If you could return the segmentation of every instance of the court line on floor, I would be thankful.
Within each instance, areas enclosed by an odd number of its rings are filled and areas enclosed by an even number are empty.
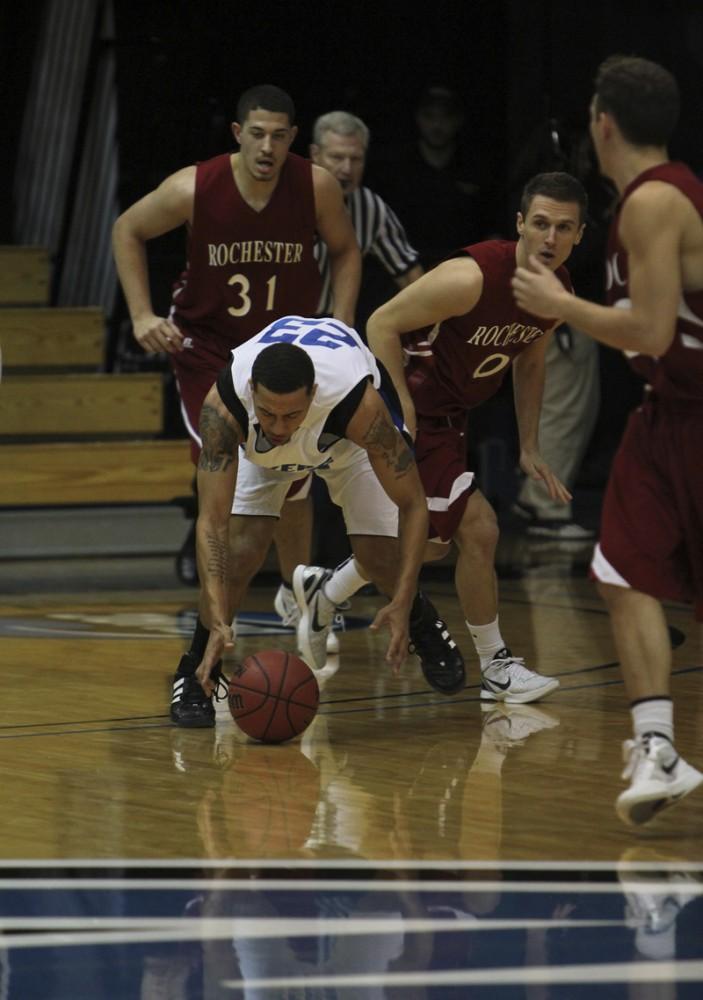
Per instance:
[[[49,722],[0,725],[0,739],[40,735],[63,735],[55,729],[63,725],[82,726],[101,726],[96,729],[74,729],[67,731],[67,735],[93,732],[128,731],[134,728],[162,728],[158,721],[150,725],[138,726],[128,725],[123,727],[105,725],[109,723],[130,722],[146,722],[150,719],[161,719],[170,720],[167,713],[156,715],[102,719],[79,720],[72,723],[58,722]],[[425,689],[394,693],[378,694],[373,693],[319,701],[321,706],[373,701],[375,703],[401,699],[433,696],[433,692]],[[618,665],[617,660],[609,663],[580,668],[554,675],[559,677],[613,668]],[[423,702],[419,708],[431,704],[447,706],[455,702],[464,703],[479,700],[478,697],[461,698],[441,696],[430,702]],[[48,731],[38,733],[15,733],[16,729],[45,729]],[[480,690],[480,684],[467,685],[464,690]],[[320,714],[340,714],[321,711]],[[404,706],[388,706],[392,708]]]
[[[451,696],[429,701],[383,705],[384,711],[439,706],[449,709],[455,706],[480,701],[480,695],[467,697]],[[625,683],[621,676],[613,679],[601,680],[590,683],[563,685],[550,694],[547,705],[556,707],[562,704],[562,696],[570,692],[602,688],[609,686],[621,686]],[[318,711],[321,716],[328,716],[344,714],[355,714],[375,711],[376,705],[372,704],[366,707],[346,708],[335,711],[323,710]],[[599,670],[605,667],[618,667],[618,662],[610,664],[553,674],[552,676],[561,678],[566,676]],[[696,666],[671,671],[671,677],[689,673],[703,672],[703,666]],[[504,705],[508,708],[520,706],[497,701],[490,703],[492,708]],[[480,689],[480,685],[469,685],[464,690]],[[374,696],[370,696],[366,700],[361,695],[356,701],[371,700]],[[337,702],[320,702],[320,705],[333,705]],[[397,695],[399,699],[407,695]],[[422,695],[430,692],[417,692]]]
[[[159,723],[118,726],[101,726],[97,728],[63,729],[37,732],[17,733],[0,733],[0,740],[15,740],[33,738],[44,738],[54,736],[99,734],[103,733],[128,732],[151,729],[171,729],[173,725],[168,717],[164,717],[166,721]]]
[[[402,692],[397,694],[391,693],[381,695],[375,694],[354,696],[320,701],[320,706],[339,704],[373,699],[377,701],[399,698],[426,696],[432,692],[425,690],[415,690],[407,692]],[[615,668],[619,666],[619,661],[612,661],[602,664],[576,668],[572,670],[564,671],[551,675],[559,678],[584,673],[596,672],[602,670]],[[449,704],[455,700],[454,696],[450,697],[445,696],[436,700],[435,704]],[[463,690],[480,689],[480,683],[467,685]]]
[[[383,702],[383,708],[387,711],[441,706],[445,708],[481,701],[480,694],[464,697],[433,697],[431,691],[412,691],[397,693],[359,695],[345,698],[320,701],[320,716],[368,713],[374,711],[379,702]],[[100,724],[101,720],[72,723],[85,728],[62,729],[56,728],[67,724],[58,722],[0,726],[0,740],[69,735],[77,735],[168,728],[172,726],[168,715],[138,716],[134,724],[115,726]],[[560,696],[570,692],[624,685],[622,677],[589,683],[561,686],[551,695],[549,704],[560,705]],[[614,668],[619,665],[618,661],[611,661],[607,663],[555,673],[555,677],[562,678]],[[671,677],[703,672],[703,666],[681,667],[671,671]],[[342,709],[329,711],[326,706],[344,705],[358,702],[372,702],[364,707]],[[431,700],[407,703],[404,699],[429,696]],[[465,691],[476,690],[480,692],[480,684],[466,685]],[[40,732],[18,732],[9,730],[25,729],[42,728]],[[105,722],[131,721],[127,716]],[[141,722],[151,718],[158,719],[163,718],[165,722]],[[504,703],[495,701],[495,707]],[[398,703],[387,704],[392,700]]]
[[[98,724],[103,725],[110,723],[146,721],[150,719],[170,719],[168,713],[161,713],[144,716],[138,716],[118,717],[103,719],[76,720],[70,724],[65,721],[59,722],[17,723],[6,725],[0,725],[0,734],[5,731],[21,729],[37,728],[46,729],[53,727],[65,725],[94,725]]]

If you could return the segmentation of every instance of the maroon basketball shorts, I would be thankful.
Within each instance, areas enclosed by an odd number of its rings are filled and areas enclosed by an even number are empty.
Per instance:
[[[199,432],[199,423],[202,406],[205,398],[215,382],[221,370],[230,363],[230,352],[224,348],[220,353],[203,349],[199,346],[185,349],[177,354],[171,355],[171,363],[175,374],[177,389],[179,394],[183,421],[191,441],[191,455],[193,462],[197,464],[201,443]]]
[[[466,441],[464,432],[439,418],[430,422],[419,418],[415,445],[415,453],[418,469],[427,499],[430,522],[430,537],[448,543],[456,532],[471,494],[476,488],[474,473],[467,470]]]
[[[602,582],[632,588],[659,599],[694,603],[697,617],[703,621],[703,407],[672,406],[660,400],[650,400],[631,414],[621,443],[613,463],[603,505],[600,540],[595,549],[590,575]]]

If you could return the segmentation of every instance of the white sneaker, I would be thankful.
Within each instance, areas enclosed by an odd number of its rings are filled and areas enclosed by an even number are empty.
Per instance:
[[[513,657],[508,648],[504,647],[495,654],[490,663],[482,672],[481,700],[501,701],[507,704],[520,704],[534,701],[545,697],[559,686],[559,680],[541,675],[525,667],[523,658]]]
[[[293,590],[281,584],[278,589],[274,598],[274,609],[281,619],[284,625],[297,630],[301,615]],[[326,647],[328,653],[339,653],[339,640],[333,628],[328,634]],[[340,614],[335,614],[334,628],[344,630],[344,617]],[[350,602],[344,602],[347,606]]]
[[[327,638],[331,631],[336,611],[334,603],[327,598],[323,592],[324,583],[331,577],[333,571],[320,567],[298,565],[293,574],[293,589],[300,612],[300,619],[297,629],[298,647],[302,657],[312,669],[320,670],[324,667],[327,657]]]
[[[630,786],[617,797],[615,809],[620,819],[628,825],[642,825],[693,791],[703,780],[703,775],[684,761],[668,738],[656,733],[647,733],[636,739],[625,741],[623,745],[623,757],[626,766],[622,774],[624,780],[630,779]]]

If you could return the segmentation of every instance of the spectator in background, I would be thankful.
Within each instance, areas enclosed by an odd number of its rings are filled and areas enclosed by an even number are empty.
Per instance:
[[[464,122],[463,106],[456,92],[444,86],[430,86],[424,90],[416,107],[415,116],[417,135],[413,142],[379,159],[377,187],[392,203],[406,223],[411,241],[419,249],[421,262],[424,268],[433,266],[458,247],[470,244],[481,238],[483,227],[480,214],[479,187],[471,178],[461,152],[460,135]]]

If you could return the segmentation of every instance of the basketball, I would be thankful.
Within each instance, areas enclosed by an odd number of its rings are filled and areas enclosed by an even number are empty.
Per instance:
[[[248,656],[235,667],[229,682],[228,702],[233,719],[244,733],[263,743],[281,743],[291,739],[305,730],[314,718],[319,704],[319,687],[314,674],[304,661],[295,655],[281,650],[263,650]]]

